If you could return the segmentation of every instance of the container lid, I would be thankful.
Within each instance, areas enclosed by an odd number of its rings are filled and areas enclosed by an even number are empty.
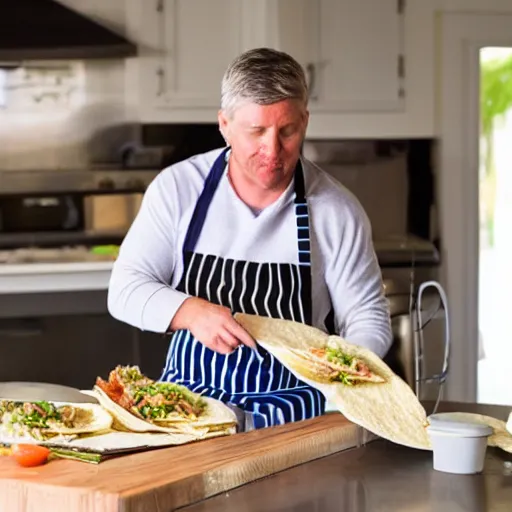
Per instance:
[[[462,421],[453,416],[449,413],[442,413],[429,416],[430,430],[440,432],[456,434],[469,437],[485,437],[490,435],[494,432],[490,426],[479,423],[468,421]]]

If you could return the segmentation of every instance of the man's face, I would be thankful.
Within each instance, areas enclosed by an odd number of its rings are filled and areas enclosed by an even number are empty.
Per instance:
[[[234,168],[243,174],[244,178],[263,190],[275,191],[285,188],[289,182],[300,154],[301,145],[305,135],[308,119],[308,113],[303,104],[295,100],[286,100],[270,105],[260,105],[253,103],[248,103],[237,107],[229,119],[223,111],[219,111],[219,125],[228,143],[231,147],[231,157],[235,162]]]

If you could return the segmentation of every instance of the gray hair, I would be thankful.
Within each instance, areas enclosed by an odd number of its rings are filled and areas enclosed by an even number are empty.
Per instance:
[[[230,65],[226,71],[222,80],[221,93],[221,108],[231,117],[238,104],[248,101],[261,105],[267,105],[288,99],[296,99],[307,105],[308,97],[308,90],[304,70],[296,60],[286,53],[268,48],[255,48],[247,51],[238,56]]]

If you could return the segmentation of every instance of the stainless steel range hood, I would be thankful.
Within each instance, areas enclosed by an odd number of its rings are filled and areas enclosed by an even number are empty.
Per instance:
[[[136,46],[119,35],[54,0],[0,0],[0,66],[31,60],[122,58],[137,55]]]

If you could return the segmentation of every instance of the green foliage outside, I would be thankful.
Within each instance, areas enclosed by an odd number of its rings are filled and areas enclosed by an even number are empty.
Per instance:
[[[482,221],[487,226],[490,247],[494,246],[494,209],[496,193],[496,171],[494,159],[494,151],[493,140],[494,130],[498,123],[512,107],[512,54],[504,58],[497,58],[481,63],[480,86],[480,119],[481,123],[482,151],[484,174],[480,179],[481,199],[485,206],[481,214],[483,215]]]

